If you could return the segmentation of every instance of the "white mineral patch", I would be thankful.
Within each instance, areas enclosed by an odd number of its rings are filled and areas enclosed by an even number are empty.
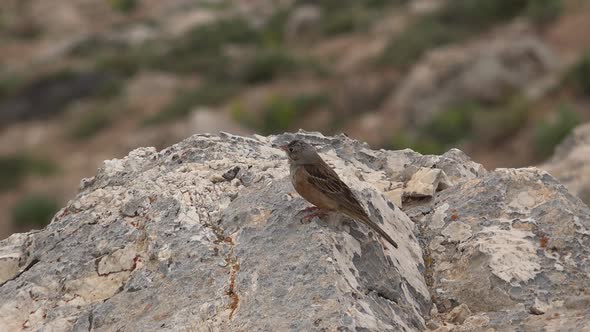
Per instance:
[[[430,250],[439,252],[443,252],[445,251],[445,247],[442,244],[442,243],[445,239],[445,237],[441,236],[435,236],[431,242],[430,241],[429,248]]]
[[[114,273],[107,276],[99,276],[96,274],[82,278],[73,280],[67,280],[65,283],[65,291],[80,297],[85,300],[85,304],[103,301],[103,300],[111,297],[117,292],[130,275],[130,272],[125,271],[120,273]]]
[[[112,253],[107,256],[103,257],[99,262],[98,267],[98,273],[101,275],[105,275],[111,273],[115,273],[123,271],[130,271],[133,267],[135,263],[134,260],[137,254],[136,249],[132,247],[128,247],[116,250]]]
[[[510,202],[508,206],[512,211],[524,214],[536,205],[536,200],[528,191],[524,191],[517,194],[515,198]]]
[[[578,216],[574,216],[573,218],[575,226],[576,226],[576,231],[574,232],[584,235],[590,235],[590,228],[588,228],[585,224],[581,222],[580,218]]]
[[[393,326],[389,325],[385,325],[374,318],[374,314],[369,305],[364,301],[359,301],[358,304],[360,304],[363,310],[361,311],[355,308],[351,308],[348,310],[353,316],[357,318],[357,327],[366,329],[372,331],[382,331],[393,330]],[[406,326],[400,317],[396,316],[397,317],[393,317],[395,321],[405,328],[403,330],[410,330],[408,326]]]
[[[472,234],[471,228],[469,225],[462,222],[454,221],[449,224],[441,233],[447,237],[450,242],[462,242],[468,239]]]
[[[516,229],[507,230],[503,230],[496,226],[491,226],[476,234],[476,238],[475,243],[471,244],[469,240],[465,245],[468,246],[476,246],[481,252],[490,256],[490,261],[489,265],[496,276],[505,281],[510,283],[514,282],[517,284],[533,279],[539,272],[540,268],[540,262],[539,258],[536,254],[536,247],[531,238],[535,237],[533,233]]]
[[[12,253],[6,253],[0,254],[0,283],[10,279],[17,275],[20,270],[19,263],[20,258],[23,254],[19,252],[14,252]]]
[[[445,216],[446,218],[446,213],[449,207],[449,204],[445,203],[444,203],[436,209],[433,215],[431,222],[428,227],[432,229],[438,229],[443,227],[445,222],[444,223]]]

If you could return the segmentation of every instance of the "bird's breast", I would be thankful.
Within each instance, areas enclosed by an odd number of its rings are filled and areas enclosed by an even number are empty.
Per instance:
[[[291,177],[293,185],[296,191],[305,199],[309,202],[316,206],[320,208],[333,210],[337,208],[337,202],[331,199],[327,196],[318,188],[313,184],[309,182],[309,177],[307,173],[303,167],[298,167],[291,170]]]

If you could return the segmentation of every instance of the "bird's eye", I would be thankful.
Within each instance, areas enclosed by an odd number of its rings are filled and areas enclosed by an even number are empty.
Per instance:
[[[289,149],[288,147],[289,152],[294,152],[294,150],[291,146]]]

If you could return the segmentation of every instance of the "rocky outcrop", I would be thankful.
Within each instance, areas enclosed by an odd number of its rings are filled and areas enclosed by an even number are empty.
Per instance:
[[[466,329],[489,327],[499,330],[512,330],[518,326],[534,332],[545,326],[549,330],[567,330],[580,331],[590,328],[589,313],[590,294],[586,286],[590,270],[589,250],[590,238],[590,209],[547,173],[535,168],[520,169],[499,169],[482,176],[470,179],[440,192],[432,202],[432,209],[425,212],[423,206],[406,211],[419,226],[425,245],[426,274],[434,303],[439,312],[448,313],[445,317],[457,323],[462,323]],[[462,311],[465,318],[456,321],[457,310]],[[459,304],[464,309],[456,309]]]
[[[534,329],[544,324],[578,330],[590,327],[590,297],[585,286],[589,274],[590,210],[547,173],[536,169],[500,170],[489,172],[456,149],[441,156],[423,156],[412,151],[376,151],[345,136],[331,137],[302,132],[295,134],[249,138],[230,135],[196,135],[159,152],[152,148],[136,149],[123,159],[106,161],[95,177],[82,180],[79,194],[41,231],[14,235],[0,243],[0,325],[14,331],[21,328],[81,331],[94,330],[301,331],[325,330],[418,331],[429,328],[449,331],[508,330],[520,325]],[[273,147],[297,137],[312,143],[358,195],[373,218],[401,245],[399,249],[390,248],[366,227],[336,213],[303,225],[300,211],[309,205],[295,193],[288,179],[287,163],[281,151]]]
[[[567,187],[569,191],[581,198],[585,203],[590,204],[590,122],[574,129],[573,133],[569,136],[556,148],[554,156],[540,167],[554,176]]]
[[[452,46],[431,51],[425,58],[415,65],[403,83],[387,101],[388,109],[401,112],[401,122],[410,125],[422,125],[432,117],[432,115],[456,104],[462,104],[466,102],[479,102],[486,104],[503,102],[509,97],[518,93],[533,97],[541,96],[553,82],[559,62],[549,47],[525,26],[517,25],[486,39],[464,45]]]

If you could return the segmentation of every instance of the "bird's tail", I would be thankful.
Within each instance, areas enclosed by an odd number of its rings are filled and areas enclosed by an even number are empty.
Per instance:
[[[364,223],[378,233],[393,246],[393,247],[398,248],[398,244],[378,225],[369,218],[368,216],[364,215],[358,215],[354,214],[356,215],[349,215],[355,219]]]

